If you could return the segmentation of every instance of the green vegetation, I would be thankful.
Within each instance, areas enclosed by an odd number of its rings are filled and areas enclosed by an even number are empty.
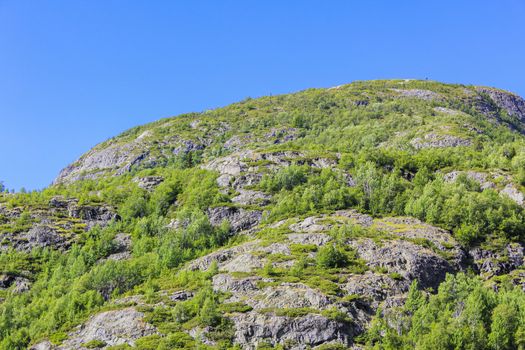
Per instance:
[[[147,320],[162,332],[137,340],[137,349],[233,348],[234,331],[229,315],[250,312],[251,307],[240,301],[227,301],[228,295],[212,290],[211,279],[219,270],[215,264],[206,272],[182,269],[188,262],[223,247],[232,246],[255,236],[265,243],[282,242],[289,225],[271,227],[277,221],[351,209],[374,216],[411,216],[450,231],[463,247],[496,246],[525,241],[525,208],[499,192],[508,185],[522,192],[525,185],[525,141],[523,124],[494,105],[493,115],[484,115],[478,108],[473,88],[422,81],[364,81],[331,89],[310,89],[294,94],[249,99],[223,108],[166,119],[130,130],[95,147],[94,151],[126,145],[134,152],[137,138],[142,135],[140,146],[147,148],[148,162],[131,165],[129,171],[114,177],[115,169],[100,170],[101,177],[52,186],[41,191],[8,193],[0,181],[0,237],[5,248],[0,254],[0,274],[25,278],[32,283],[29,290],[16,294],[12,286],[0,291],[0,349],[26,349],[28,345],[46,338],[59,345],[71,329],[95,313],[116,306],[111,302],[126,295],[140,294],[146,299],[164,303],[167,307],[143,307]],[[523,292],[500,281],[498,293],[473,276],[448,276],[435,295],[428,295],[413,286],[405,306],[388,315],[379,313],[362,342],[376,349],[514,349],[525,348],[525,308]],[[342,288],[350,274],[363,274],[368,268],[347,240],[365,236],[379,242],[390,237],[384,232],[351,224],[329,231],[332,241],[320,248],[315,244],[290,244],[291,254],[277,253],[263,256],[269,263],[252,273],[270,279],[257,281],[259,287],[291,283],[302,283],[344,303],[360,302],[361,295],[343,295]],[[236,235],[226,220],[221,225],[211,225],[208,209],[223,206],[252,210],[261,207],[232,202],[236,189],[223,190],[217,185],[218,172],[202,169],[201,165],[235,152],[235,147],[269,155],[284,154],[279,164],[269,157],[243,160],[247,167],[253,167],[262,179],[245,187],[272,195],[269,205],[265,205],[261,230],[247,235]],[[79,206],[106,206],[119,215],[105,227],[95,225],[86,231],[87,223],[51,206],[50,200],[55,197],[77,200]],[[49,225],[69,242],[62,251],[49,247],[17,250],[12,238],[38,225]],[[352,322],[341,310],[271,309],[266,311],[293,318],[313,312],[344,323]],[[457,138],[466,141],[459,147],[414,147],[415,138],[426,142],[430,134]],[[123,233],[131,237],[130,258],[116,261],[107,258],[118,251],[114,238]],[[445,173],[471,170],[486,174],[493,185],[487,187],[464,175],[447,182]],[[442,97],[432,100],[401,97],[395,89],[429,89]],[[173,303],[159,291],[191,290],[196,295],[189,300]],[[216,342],[215,347],[205,345],[187,334],[188,329],[210,329],[206,336]],[[164,181],[149,191],[139,187],[133,179],[158,175]],[[199,142],[199,147],[177,150],[172,140]],[[438,251],[430,240],[413,239],[414,243]],[[246,145],[226,146],[226,140],[246,140]],[[89,349],[105,346],[102,342],[93,341],[83,345]],[[318,349],[339,349],[338,345],[323,345]],[[404,277],[392,272],[389,278],[399,281]]]
[[[455,276],[448,275],[446,280],[440,285],[437,295],[427,295],[417,289],[417,283],[413,283],[404,307],[384,315],[379,314],[365,338],[369,348],[378,349],[430,349],[434,350],[447,349],[499,349],[504,350],[523,349],[525,345],[524,329],[525,305],[525,295],[520,288],[507,286],[497,292],[486,286],[477,278],[459,274]]]

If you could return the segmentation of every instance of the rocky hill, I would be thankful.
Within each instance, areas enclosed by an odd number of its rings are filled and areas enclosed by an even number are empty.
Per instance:
[[[183,115],[136,127],[93,148],[59,173],[52,186],[39,192],[0,195],[0,348],[5,349],[348,349],[514,349],[525,345],[525,271],[523,264],[525,229],[525,100],[511,93],[492,88],[408,80],[358,82],[327,89],[311,89],[292,94],[249,99],[219,109]]]

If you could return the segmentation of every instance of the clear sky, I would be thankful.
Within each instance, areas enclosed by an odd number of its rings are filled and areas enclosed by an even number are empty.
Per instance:
[[[407,0],[259,1],[63,0],[0,0],[0,178],[10,188],[38,189],[47,186],[61,169],[96,144],[133,126],[189,111],[200,111],[228,104],[249,97],[290,92],[311,87],[328,87],[357,80],[387,78],[427,78],[440,81],[497,86],[525,96],[525,0]]]

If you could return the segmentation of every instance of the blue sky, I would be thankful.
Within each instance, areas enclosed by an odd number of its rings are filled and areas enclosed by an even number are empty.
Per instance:
[[[290,92],[311,87],[328,87],[357,80],[387,78],[427,78],[440,81],[497,86],[525,96],[525,2],[521,0],[349,1],[215,1],[69,0],[53,1],[0,0],[0,178],[10,188],[38,189],[47,186],[61,169],[96,144],[133,126],[190,111],[200,111],[228,104],[249,97]]]

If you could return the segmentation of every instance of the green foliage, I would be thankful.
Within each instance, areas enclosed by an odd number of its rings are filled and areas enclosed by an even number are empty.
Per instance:
[[[322,247],[319,251],[317,255],[317,263],[319,267],[326,268],[345,267],[348,263],[349,260],[344,250],[339,247],[329,244]]]
[[[351,208],[376,216],[409,215],[451,231],[464,246],[525,241],[525,209],[498,192],[510,182],[520,191],[525,185],[525,144],[522,124],[495,106],[487,95],[478,96],[494,108],[497,123],[479,112],[472,98],[473,88],[422,81],[362,81],[332,89],[309,89],[296,94],[251,99],[216,110],[185,115],[134,128],[96,147],[127,145],[148,131],[143,141],[155,163],[132,167],[129,173],[83,180],[31,192],[7,193],[0,181],[0,234],[11,235],[27,231],[35,224],[63,221],[56,227],[63,237],[73,237],[69,251],[60,252],[45,248],[22,253],[9,248],[0,255],[0,273],[31,279],[31,290],[18,294],[2,291],[0,309],[0,349],[26,349],[29,344],[46,337],[59,344],[71,329],[124,293],[143,294],[146,301],[161,300],[160,290],[197,290],[193,299],[148,311],[146,316],[162,333],[137,340],[137,349],[207,348],[184,333],[183,328],[210,327],[209,338],[217,342],[217,348],[231,347],[232,326],[222,313],[249,312],[250,307],[241,303],[224,303],[224,296],[213,291],[209,279],[219,271],[215,263],[208,272],[190,271],[182,268],[186,262],[244,238],[234,237],[227,222],[212,227],[206,211],[216,205],[237,205],[217,186],[217,173],[199,168],[201,164],[233,152],[224,141],[237,138],[253,143],[241,147],[261,153],[291,151],[298,157],[286,160],[290,166],[276,169],[269,156],[256,161],[242,160],[249,166],[258,167],[263,179],[251,188],[273,194],[270,204],[264,207],[265,228],[256,234],[264,241],[279,241],[289,232],[286,225],[273,229],[268,225],[278,220]],[[413,284],[405,307],[392,314],[379,314],[367,336],[368,346],[380,349],[525,349],[523,292],[513,289],[491,290],[474,278],[460,275],[448,278],[436,295],[428,296]],[[275,254],[267,256],[270,263],[256,273],[273,278],[271,283],[300,282],[334,297],[341,297],[345,274],[365,272],[366,266],[346,243],[349,238],[366,237],[379,241],[390,237],[376,229],[347,225],[329,232],[334,241],[319,249],[314,245],[291,245],[291,255]],[[84,233],[84,224],[55,212],[48,203],[55,196],[78,199],[79,205],[102,205],[114,208],[121,218],[104,228],[95,227]],[[411,141],[429,134],[450,135],[471,141],[472,146],[415,149]],[[464,175],[449,183],[442,176],[455,169],[502,175],[493,179],[494,188],[484,188]],[[105,260],[118,248],[113,238],[119,233],[132,234],[132,257],[122,261]],[[400,97],[397,89],[423,89],[440,93],[444,98],[432,101]],[[165,180],[151,192],[139,188],[133,178],[153,175]],[[170,142],[175,139],[209,142],[203,150],[186,150]],[[283,309],[274,311],[296,317],[317,310]],[[338,310],[323,310],[323,315],[344,322],[349,322]],[[285,269],[271,263],[295,259],[293,267]],[[359,296],[348,296],[340,301],[351,303]],[[434,250],[428,241],[413,241]],[[323,165],[324,159],[336,164],[330,168]],[[394,280],[402,277],[398,274],[389,274]],[[443,107],[457,112],[445,114]],[[190,125],[198,119],[198,128]],[[42,213],[53,213],[43,218]]]
[[[291,166],[283,168],[271,176],[266,176],[261,180],[260,187],[267,191],[277,192],[281,190],[281,189],[290,190],[297,186],[306,182],[308,177],[309,167],[305,166],[291,165]]]
[[[517,349],[523,346],[523,332],[522,321],[525,314],[525,295],[518,287],[496,291],[484,285],[479,278],[459,274],[455,276],[449,275],[439,287],[438,294],[427,296],[417,289],[417,283],[412,284],[404,307],[386,315],[378,314],[366,337],[368,347],[375,349],[484,349],[490,350],[509,349]]]
[[[84,347],[88,349],[94,349],[101,348],[105,346],[106,346],[106,342],[100,340],[96,340],[96,339],[83,344]]]

